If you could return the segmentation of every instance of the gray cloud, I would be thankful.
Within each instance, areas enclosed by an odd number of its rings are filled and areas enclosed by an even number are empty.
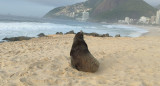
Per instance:
[[[27,0],[30,1],[42,4],[46,5],[57,6],[61,6],[73,4],[78,2],[87,1],[85,0]],[[145,1],[150,4],[150,5],[155,6],[159,4],[160,4],[160,0],[143,0]]]
[[[57,6],[62,5],[66,5],[75,3],[85,1],[87,0],[29,0],[32,1],[39,2],[44,4],[51,5],[56,5],[54,6],[59,5]],[[150,5],[155,6],[160,4],[160,0],[143,0],[145,1],[150,4]]]
[[[69,5],[80,2],[87,1],[85,0],[28,0],[26,1],[31,1],[37,3],[39,3],[44,5],[57,6],[55,7],[59,6],[62,6]]]
[[[31,1],[21,0],[0,0],[0,14],[7,15],[5,14],[9,15],[8,14],[12,15],[27,16],[38,17],[42,17],[44,15],[50,10],[54,8],[53,6],[42,5],[37,3],[29,2]]]

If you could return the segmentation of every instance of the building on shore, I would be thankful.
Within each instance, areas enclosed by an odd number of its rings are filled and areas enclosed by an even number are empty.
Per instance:
[[[158,12],[157,10],[156,20],[156,24],[160,24],[160,9]]]
[[[125,23],[130,24],[130,18],[129,17],[125,17]]]
[[[128,18],[130,17],[125,17],[125,19],[123,20],[118,20],[118,23],[123,24],[133,24],[137,23],[136,20],[137,19]]]
[[[123,24],[150,24],[154,25],[155,24],[160,25],[160,10],[158,11],[157,12],[156,16],[152,16],[149,18],[150,17],[146,17],[144,16],[140,17],[140,19],[136,20],[138,19],[134,19],[127,17],[126,16],[124,20],[118,20],[118,23]]]
[[[156,16],[151,16],[150,23],[152,24],[156,24]]]
[[[125,24],[125,20],[118,20],[118,23],[123,24]]]
[[[82,14],[82,21],[87,21],[89,18],[89,12],[84,11]]]
[[[143,16],[139,19],[139,23],[145,24],[149,24],[150,22],[150,18]]]
[[[71,12],[70,15],[70,17],[74,18],[75,16],[75,12]]]

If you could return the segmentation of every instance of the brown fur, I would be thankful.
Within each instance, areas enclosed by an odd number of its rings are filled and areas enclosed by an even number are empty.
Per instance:
[[[97,71],[99,67],[99,63],[93,56],[90,52],[89,53],[88,47],[83,38],[83,32],[79,32],[75,35],[74,40],[70,54],[71,58],[71,64],[73,68],[75,68],[80,71],[89,72],[95,72]]]

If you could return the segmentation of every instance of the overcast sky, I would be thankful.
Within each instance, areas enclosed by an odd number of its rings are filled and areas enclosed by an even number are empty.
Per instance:
[[[72,4],[79,2],[86,1],[84,0],[0,0],[0,14],[6,15],[7,14],[14,15],[25,16],[40,17],[41,17],[47,13],[47,12],[56,7],[61,6]],[[160,5],[160,0],[144,0],[146,1],[150,4],[154,6],[158,5],[159,3]]]

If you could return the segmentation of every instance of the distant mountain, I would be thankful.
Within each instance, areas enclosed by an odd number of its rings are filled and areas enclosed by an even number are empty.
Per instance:
[[[47,13],[44,17],[52,18],[55,17],[63,17],[72,18],[76,17],[77,18],[82,16],[82,12],[84,11],[88,11],[90,14],[90,18],[91,20],[102,21],[116,21],[120,19],[124,19],[126,17],[135,18],[133,19],[138,19],[142,16],[150,17],[151,16],[155,15],[157,9],[146,3],[145,1],[141,0],[86,0],[88,1],[84,2],[68,6],[63,7],[59,7],[54,9]]]
[[[159,5],[155,7],[158,9],[160,9],[160,5]]]

